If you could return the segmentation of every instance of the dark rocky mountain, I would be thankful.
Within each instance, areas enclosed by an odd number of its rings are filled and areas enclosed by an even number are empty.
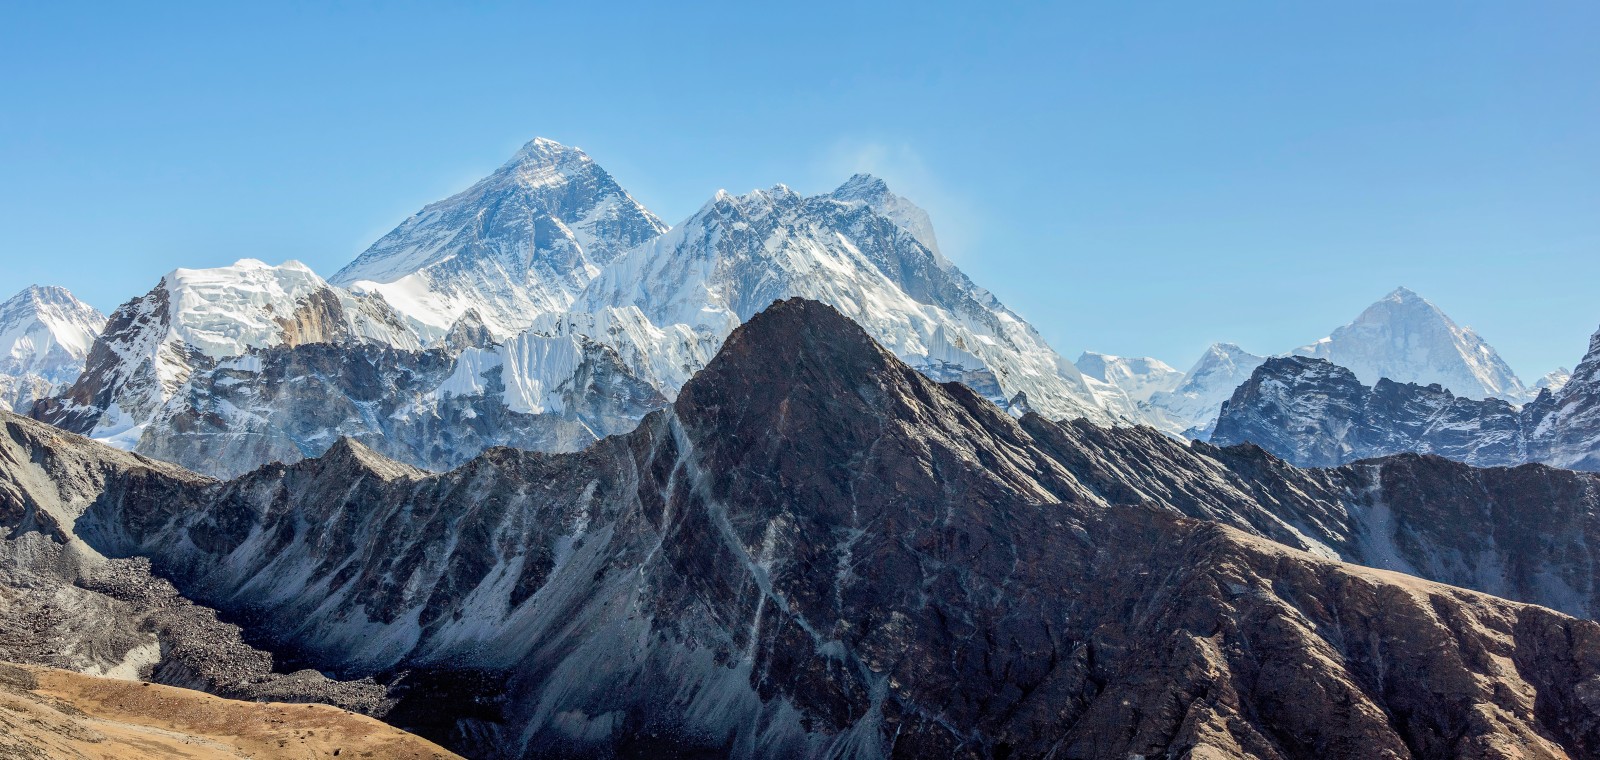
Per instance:
[[[7,417],[14,448],[9,504],[25,504],[80,478],[51,458],[99,463],[72,524],[78,541],[110,557],[143,557],[181,592],[240,621],[259,645],[344,678],[398,679],[386,717],[472,756],[1227,757],[1562,757],[1600,754],[1600,625],[1535,606],[1337,560],[1356,560],[1593,616],[1600,477],[1538,466],[1480,470],[1435,457],[1404,456],[1331,470],[1298,470],[1254,447],[1184,446],[1154,431],[1010,417],[963,385],[930,382],[828,306],[791,299],[742,325],[669,408],[650,414],[637,429],[567,455],[493,449],[446,474],[425,474],[344,439],[323,456],[214,483]]]
[[[1321,467],[1404,452],[1431,453],[1479,466],[1510,466],[1531,462],[1584,470],[1600,470],[1600,336],[1597,332],[1582,363],[1567,383],[1556,389],[1542,389],[1536,399],[1519,408],[1495,398],[1479,400],[1461,397],[1436,384],[1424,386],[1381,379],[1373,386],[1364,386],[1351,371],[1323,360],[1294,357],[1269,359],[1255,370],[1221,410],[1211,442],[1223,445],[1252,442],[1299,466]]]

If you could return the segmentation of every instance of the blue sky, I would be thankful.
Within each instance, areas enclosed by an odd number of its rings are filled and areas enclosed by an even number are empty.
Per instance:
[[[675,4],[413,4],[78,6],[5,2],[0,12],[0,291],[58,282],[107,311],[178,266],[217,266],[241,257],[302,260],[327,275],[421,205],[466,187],[536,134],[583,147],[670,224],[693,212],[719,187],[738,192],[782,182],[803,192],[825,192],[856,170],[870,169],[931,211],[947,251],[970,275],[1036,324],[1069,359],[1083,349],[1158,357],[1184,370],[1208,342],[1228,339],[1256,352],[1279,352],[1319,337],[1401,283],[1415,289],[1488,338],[1526,380],[1579,359],[1600,316],[1600,3],[1101,3],[927,4],[805,3],[670,7]]]

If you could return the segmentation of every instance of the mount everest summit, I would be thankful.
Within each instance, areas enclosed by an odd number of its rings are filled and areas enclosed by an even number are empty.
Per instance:
[[[623,251],[660,235],[668,228],[622,189],[609,174],[580,150],[537,137],[497,170],[462,193],[427,206],[380,239],[330,280],[358,292],[379,293],[404,315],[426,343],[441,337],[466,313],[473,310],[495,336],[506,338],[526,330],[539,314],[565,311],[590,280]]]

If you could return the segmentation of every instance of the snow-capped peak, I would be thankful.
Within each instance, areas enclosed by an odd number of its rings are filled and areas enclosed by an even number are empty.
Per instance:
[[[0,408],[26,410],[35,399],[76,378],[95,338],[105,324],[104,315],[75,298],[66,288],[34,285],[24,289],[0,305]]]
[[[253,347],[263,347],[285,342],[316,342],[319,338],[303,334],[292,326],[314,295],[327,292],[340,309],[339,318],[350,320],[344,326],[355,337],[398,347],[417,347],[417,340],[379,301],[360,300],[335,289],[303,263],[291,260],[275,266],[248,257],[229,266],[204,269],[179,268],[164,276],[160,287],[165,289],[170,337],[212,358],[235,357]],[[317,329],[339,329],[320,322]]]
[[[518,184],[528,188],[561,185],[578,175],[599,169],[583,150],[541,137],[537,137],[527,143],[503,165],[497,173],[508,175]]]
[[[1147,401],[1154,393],[1173,390],[1184,380],[1184,373],[1152,357],[1123,357],[1086,351],[1075,361],[1075,366],[1087,377],[1116,386],[1121,390],[1135,403]]]
[[[1372,385],[1382,378],[1425,385],[1437,382],[1457,395],[1477,399],[1496,397],[1515,402],[1527,400],[1527,390],[1498,354],[1471,329],[1459,326],[1432,303],[1407,288],[1401,286],[1363,311],[1354,321],[1333,331],[1328,337],[1295,350],[1292,354],[1325,359],[1352,370],[1363,384]]]
[[[940,249],[931,220],[927,212],[908,200],[891,192],[887,184],[881,179],[871,174],[857,173],[831,193],[831,197],[840,201],[864,203],[880,214],[894,221],[909,232],[925,247],[934,253],[941,265],[949,266]]]
[[[1559,391],[1571,379],[1572,371],[1565,367],[1558,367],[1540,378],[1534,385],[1533,390],[1538,391],[1547,389],[1553,392]]]
[[[1140,407],[1144,421],[1170,434],[1202,439],[1208,438],[1222,405],[1266,358],[1251,353],[1232,343],[1215,343],[1208,347],[1176,387],[1169,391],[1155,391]]]
[[[163,277],[155,289],[118,307],[95,342],[82,373],[69,391],[43,401],[33,412],[47,422],[130,448],[147,422],[196,370],[256,348],[310,343],[363,342],[413,350],[421,345],[415,334],[382,298],[361,296],[330,285],[301,262],[289,261],[275,267],[255,259],[242,259],[229,266],[201,269],[177,268]]]
[[[634,199],[582,150],[538,137],[522,147],[509,161],[465,191],[427,206],[384,236],[333,277],[332,282],[359,292],[380,292],[426,339],[439,340],[468,309],[476,309],[487,327],[503,338],[526,329],[540,314],[563,311],[595,274],[621,252],[660,235],[667,227]]]
[[[961,380],[1002,403],[1021,391],[1040,412],[1059,418],[1086,416],[1105,422],[1114,419],[1076,368],[1049,348],[1030,325],[939,257],[904,220],[913,206],[890,194],[831,194],[805,198],[782,185],[737,196],[720,191],[697,213],[667,233],[618,257],[589,284],[572,311],[601,316],[571,321],[575,324],[629,324],[627,335],[667,334],[671,355],[655,355],[643,344],[618,347],[635,365],[649,364],[669,395],[735,327],[776,300],[799,296],[832,305],[861,325],[884,346],[938,380]],[[859,178],[845,187],[872,191],[882,183]]]
[[[51,369],[57,363],[52,353],[81,363],[105,321],[104,314],[75,298],[65,287],[33,285],[0,304],[0,373],[25,373]]]
[[[719,223],[753,222],[764,218],[773,211],[798,205],[804,198],[782,183],[767,189],[756,189],[744,194],[733,194],[721,189],[690,220],[712,220]]]

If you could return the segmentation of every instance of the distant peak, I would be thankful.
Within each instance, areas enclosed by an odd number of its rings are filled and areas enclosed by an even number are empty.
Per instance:
[[[1120,357],[1084,350],[1073,364],[1083,374],[1103,382],[1111,382],[1108,373],[1108,365],[1117,361]]]
[[[347,436],[342,436],[321,456],[313,460],[309,466],[334,466],[342,469],[347,476],[360,472],[369,473],[385,480],[391,480],[404,477],[419,477],[426,474],[421,470],[383,456],[365,445]]]
[[[1404,303],[1424,304],[1432,307],[1431,303],[1414,291],[1404,286],[1400,286],[1388,294],[1383,300]]]
[[[68,290],[58,286],[43,286],[35,284],[25,288],[3,303],[7,305],[26,302],[39,303],[50,303],[75,302],[76,300]]]
[[[506,166],[531,165],[552,165],[573,161],[588,162],[589,158],[585,152],[578,148],[569,146],[543,137],[536,137],[522,146]]]
[[[0,304],[0,321],[10,324],[19,319],[34,319],[50,313],[57,319],[67,318],[85,325],[104,321],[104,314],[78,299],[65,288],[58,286],[31,285]],[[91,328],[97,332],[100,326],[96,324]]]
[[[886,183],[880,178],[868,173],[858,173],[853,175],[830,194],[835,198],[844,200],[865,199],[881,196],[890,192]]]
[[[1398,287],[1381,299],[1371,304],[1358,316],[1353,324],[1370,323],[1394,323],[1397,319],[1403,322],[1421,319],[1445,323],[1453,329],[1457,326],[1439,307],[1417,293],[1405,287]]]
[[[911,234],[934,255],[935,260],[942,268],[951,266],[942,253],[935,234],[932,222],[927,212],[909,200],[893,193],[882,179],[867,173],[858,173],[853,175],[842,185],[827,196],[837,202],[863,204],[875,213],[885,217]]]
[[[779,183],[766,190],[757,189],[742,195],[734,195],[720,188],[696,215],[702,215],[714,209],[722,209],[721,213],[731,213],[738,217],[759,218],[775,208],[797,204],[801,201],[800,196],[784,184]]]

